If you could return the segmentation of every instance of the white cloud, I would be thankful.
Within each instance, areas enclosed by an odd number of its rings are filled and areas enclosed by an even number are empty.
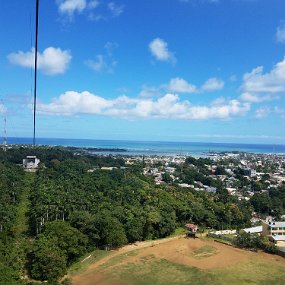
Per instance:
[[[50,75],[63,74],[67,69],[72,57],[69,51],[65,50],[61,50],[60,48],[48,47],[41,53],[38,52],[38,69],[44,73]],[[35,49],[30,50],[32,51],[27,52],[19,51],[15,53],[12,53],[7,56],[8,60],[13,64],[18,65],[29,68],[34,67],[34,63]]]
[[[264,95],[258,95],[253,93],[245,92],[240,96],[240,99],[244,101],[253,103],[257,103],[279,99],[279,97],[275,95],[270,94]]]
[[[260,66],[254,69],[250,72],[245,74],[243,77],[244,82],[243,86],[243,90],[247,92],[262,93],[276,93],[285,91],[285,57],[282,61],[277,63],[269,73],[263,73],[263,68],[264,67]]]
[[[212,100],[211,105],[219,105],[226,104],[226,99],[223,97],[220,97],[216,98],[213,102]]]
[[[161,96],[161,94],[159,90],[160,89],[154,86],[150,86],[144,85],[141,88],[141,90],[139,94],[139,97],[148,98]]]
[[[113,52],[117,47],[118,49],[118,44],[115,42],[107,42],[104,46],[105,49],[108,56],[111,56],[109,57],[113,56]]]
[[[202,91],[206,91],[208,92],[215,91],[223,89],[224,85],[224,82],[221,80],[217,78],[209,78],[203,85],[201,88]]]
[[[237,76],[233,74],[233,75],[230,76],[229,79],[232,83],[233,82],[237,81]]]
[[[227,119],[232,117],[244,115],[246,113],[250,110],[250,104],[248,103],[240,103],[239,101],[235,100],[230,100],[229,102],[219,105],[214,105],[210,107],[202,106],[192,107],[190,110],[191,114],[187,115],[195,119],[207,119],[214,118],[223,119]]]
[[[168,91],[176,93],[196,93],[207,92],[211,92],[223,89],[225,83],[221,80],[216,78],[210,78],[199,88],[193,84],[187,82],[185,79],[178,77],[171,79],[169,84],[167,85],[163,85]]]
[[[271,112],[272,111],[270,107],[260,107],[262,108],[258,108],[255,113],[255,116],[253,117],[260,119],[260,118],[264,118],[268,116]]]
[[[277,27],[276,36],[276,40],[281,43],[285,43],[285,22],[283,22]]]
[[[174,57],[173,53],[168,50],[168,46],[167,42],[162,39],[158,38],[156,38],[149,43],[149,48],[151,53],[155,58],[156,59],[160,61],[166,61],[174,63],[176,62],[175,55]]]
[[[103,115],[108,116],[128,118],[155,118],[195,120],[218,119],[227,119],[232,117],[244,115],[250,108],[250,103],[241,103],[236,100],[231,100],[215,106],[194,106],[188,101],[181,101],[178,95],[171,94],[167,94],[155,100],[148,98],[132,98],[125,96],[121,96],[114,99],[106,99],[86,91],[80,93],[73,91],[69,91],[56,98],[54,98],[51,103],[45,104],[39,102],[37,108],[39,113],[51,115],[65,115],[88,114]]]
[[[97,0],[56,0],[57,6],[58,6],[58,10],[61,15],[67,16],[70,21],[72,20],[75,13],[81,14],[86,12],[87,10],[89,15],[88,17],[94,17],[92,11],[97,8],[100,4],[101,3]]]
[[[115,66],[116,68],[117,62],[114,60],[113,60],[109,62],[108,61],[104,55],[98,54],[100,55],[96,55],[96,59],[94,60],[88,60],[86,61],[86,65],[97,72],[102,72],[113,73],[114,71]]]
[[[285,91],[285,58],[276,64],[269,73],[264,73],[262,66],[255,68],[250,72],[244,74],[243,79],[243,84],[241,88],[243,92],[241,99],[245,101],[247,100],[251,102],[260,102],[264,101],[273,100],[277,98],[277,94]]]
[[[66,14],[71,17],[73,16],[75,12],[81,13],[87,6],[86,0],[64,0],[62,1],[58,1],[59,6],[58,7],[60,13],[62,14]]]
[[[90,1],[87,6],[87,8],[92,9],[94,9],[98,7],[100,3],[99,1],[95,0],[91,1]]]
[[[189,83],[185,80],[182,78],[177,77],[170,80],[170,82],[168,86],[168,90],[171,92],[178,93],[193,93],[197,92],[197,90],[196,86]]]
[[[96,60],[88,60],[86,61],[86,65],[92,69],[98,72],[101,72],[106,66],[106,64],[104,60],[104,56],[100,54],[96,56]]]
[[[5,114],[7,111],[7,109],[4,104],[0,104],[0,112],[1,114]]]
[[[124,5],[118,5],[114,2],[112,2],[108,3],[108,6],[107,6],[111,13],[113,17],[117,17],[121,15],[123,13],[124,9]]]
[[[114,69],[117,65],[117,61],[113,58],[113,50],[119,46],[115,43],[109,42],[107,42],[104,47],[105,51],[106,51],[104,55],[100,54],[96,55],[95,60],[90,59],[85,62],[86,65],[97,72],[102,72],[113,73]]]
[[[271,107],[265,106],[260,108],[259,108],[255,111],[255,115],[254,117],[258,119],[265,118],[269,116],[271,114],[276,114],[280,116],[282,117],[280,118],[285,118],[285,109],[280,108],[276,106],[275,107]]]

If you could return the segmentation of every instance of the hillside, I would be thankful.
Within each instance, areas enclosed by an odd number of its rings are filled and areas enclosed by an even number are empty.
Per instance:
[[[77,270],[71,271],[69,274],[73,285],[86,285],[93,284],[116,285],[120,284],[139,285],[160,284],[162,285],[205,284],[240,284],[284,284],[285,273],[285,261],[282,257],[267,254],[260,252],[254,252],[242,250],[206,239],[186,239],[182,236],[175,238],[170,238],[154,241],[142,242],[135,245],[126,246],[117,251],[114,251],[99,259],[90,263],[88,260],[100,256],[101,252],[95,252],[88,258],[77,264]]]

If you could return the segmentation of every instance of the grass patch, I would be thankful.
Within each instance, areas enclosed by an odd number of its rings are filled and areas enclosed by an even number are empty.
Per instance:
[[[111,270],[107,272],[109,280],[120,280],[126,283],[132,285],[148,285],[152,284],[159,285],[184,285],[189,284],[193,285],[204,284],[210,284],[214,285],[219,284],[212,280],[212,276],[208,273],[201,270],[193,267],[189,267],[171,262],[167,260],[163,259],[156,259],[151,256],[139,260],[141,262],[123,264],[117,267],[116,270]]]
[[[229,241],[216,237],[203,236],[202,238],[201,236],[201,239],[214,241],[222,243],[228,245],[233,246],[233,243],[230,241]]]
[[[119,255],[117,255],[111,258],[105,263],[103,265],[99,266],[99,270],[103,270],[107,268],[121,263],[129,257],[134,256],[136,256],[138,254],[136,249],[132,251],[125,253],[123,253]]]
[[[123,284],[134,285],[147,285],[151,284],[160,285],[203,285],[207,284],[216,285],[238,285],[249,284],[264,285],[268,284],[283,285],[285,277],[285,263],[278,265],[277,261],[264,260],[259,256],[255,256],[244,262],[239,263],[233,266],[220,269],[205,270],[180,264],[164,259],[158,259],[153,255],[149,255],[141,258],[134,262],[128,262],[125,254],[114,257],[111,262],[106,263],[102,273],[107,277],[106,281],[116,281],[120,284],[121,280]],[[202,247],[195,252],[202,254],[214,249],[212,248]]]
[[[280,259],[280,257],[256,253],[252,254],[245,253],[245,256],[237,256],[241,260],[229,266],[225,260],[223,268],[202,269],[191,266],[184,265],[172,260],[160,259],[154,254],[144,254],[144,248],[120,254],[113,256],[100,266],[94,269],[94,275],[104,276],[106,285],[111,280],[110,284],[145,285],[189,285],[204,285],[208,284],[215,285],[241,285],[248,284],[265,285],[270,284],[279,285],[284,284],[285,276],[285,260]],[[199,263],[208,262],[207,257],[212,256],[218,252],[222,254],[222,247],[218,249],[205,239],[204,245],[193,251],[189,249],[185,256],[190,256],[199,259]],[[94,277],[90,274],[90,285]],[[232,254],[236,253],[234,248]],[[92,261],[88,258],[88,263]],[[230,246],[227,250],[231,250]]]
[[[215,255],[217,253],[217,249],[216,248],[209,245],[205,245],[195,250],[191,253],[191,257],[193,257],[197,259],[201,259],[209,257]]]
[[[87,267],[105,257],[111,253],[110,251],[100,250],[96,250],[92,252],[87,254],[84,256],[77,262],[71,265],[71,266],[69,269],[69,274],[74,275],[78,274],[84,271]]]
[[[220,269],[216,269],[210,271],[219,284],[224,285],[233,284],[253,284],[264,285],[269,284],[280,285],[284,284],[285,276],[285,267],[284,262],[279,264],[273,260],[263,259],[259,256],[253,256],[247,262],[243,262],[231,267]]]
[[[168,237],[173,237],[181,235],[185,235],[187,231],[186,229],[182,227],[179,227],[175,229],[175,231]]]

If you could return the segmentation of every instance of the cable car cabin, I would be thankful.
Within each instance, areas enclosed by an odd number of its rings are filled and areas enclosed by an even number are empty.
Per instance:
[[[186,238],[194,238],[194,239],[196,238],[196,234],[198,230],[198,226],[193,224],[186,224],[185,226],[188,232],[186,234]]]

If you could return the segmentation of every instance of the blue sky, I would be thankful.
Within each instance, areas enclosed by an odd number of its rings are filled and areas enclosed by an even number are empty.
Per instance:
[[[285,0],[87,0],[40,0],[38,72],[37,137],[43,137],[178,141],[231,142],[285,144]],[[33,66],[35,30],[35,1],[3,0],[1,4],[0,95],[1,102],[0,109],[2,118],[7,117],[7,136],[31,137],[33,133],[32,101],[33,97]]]

